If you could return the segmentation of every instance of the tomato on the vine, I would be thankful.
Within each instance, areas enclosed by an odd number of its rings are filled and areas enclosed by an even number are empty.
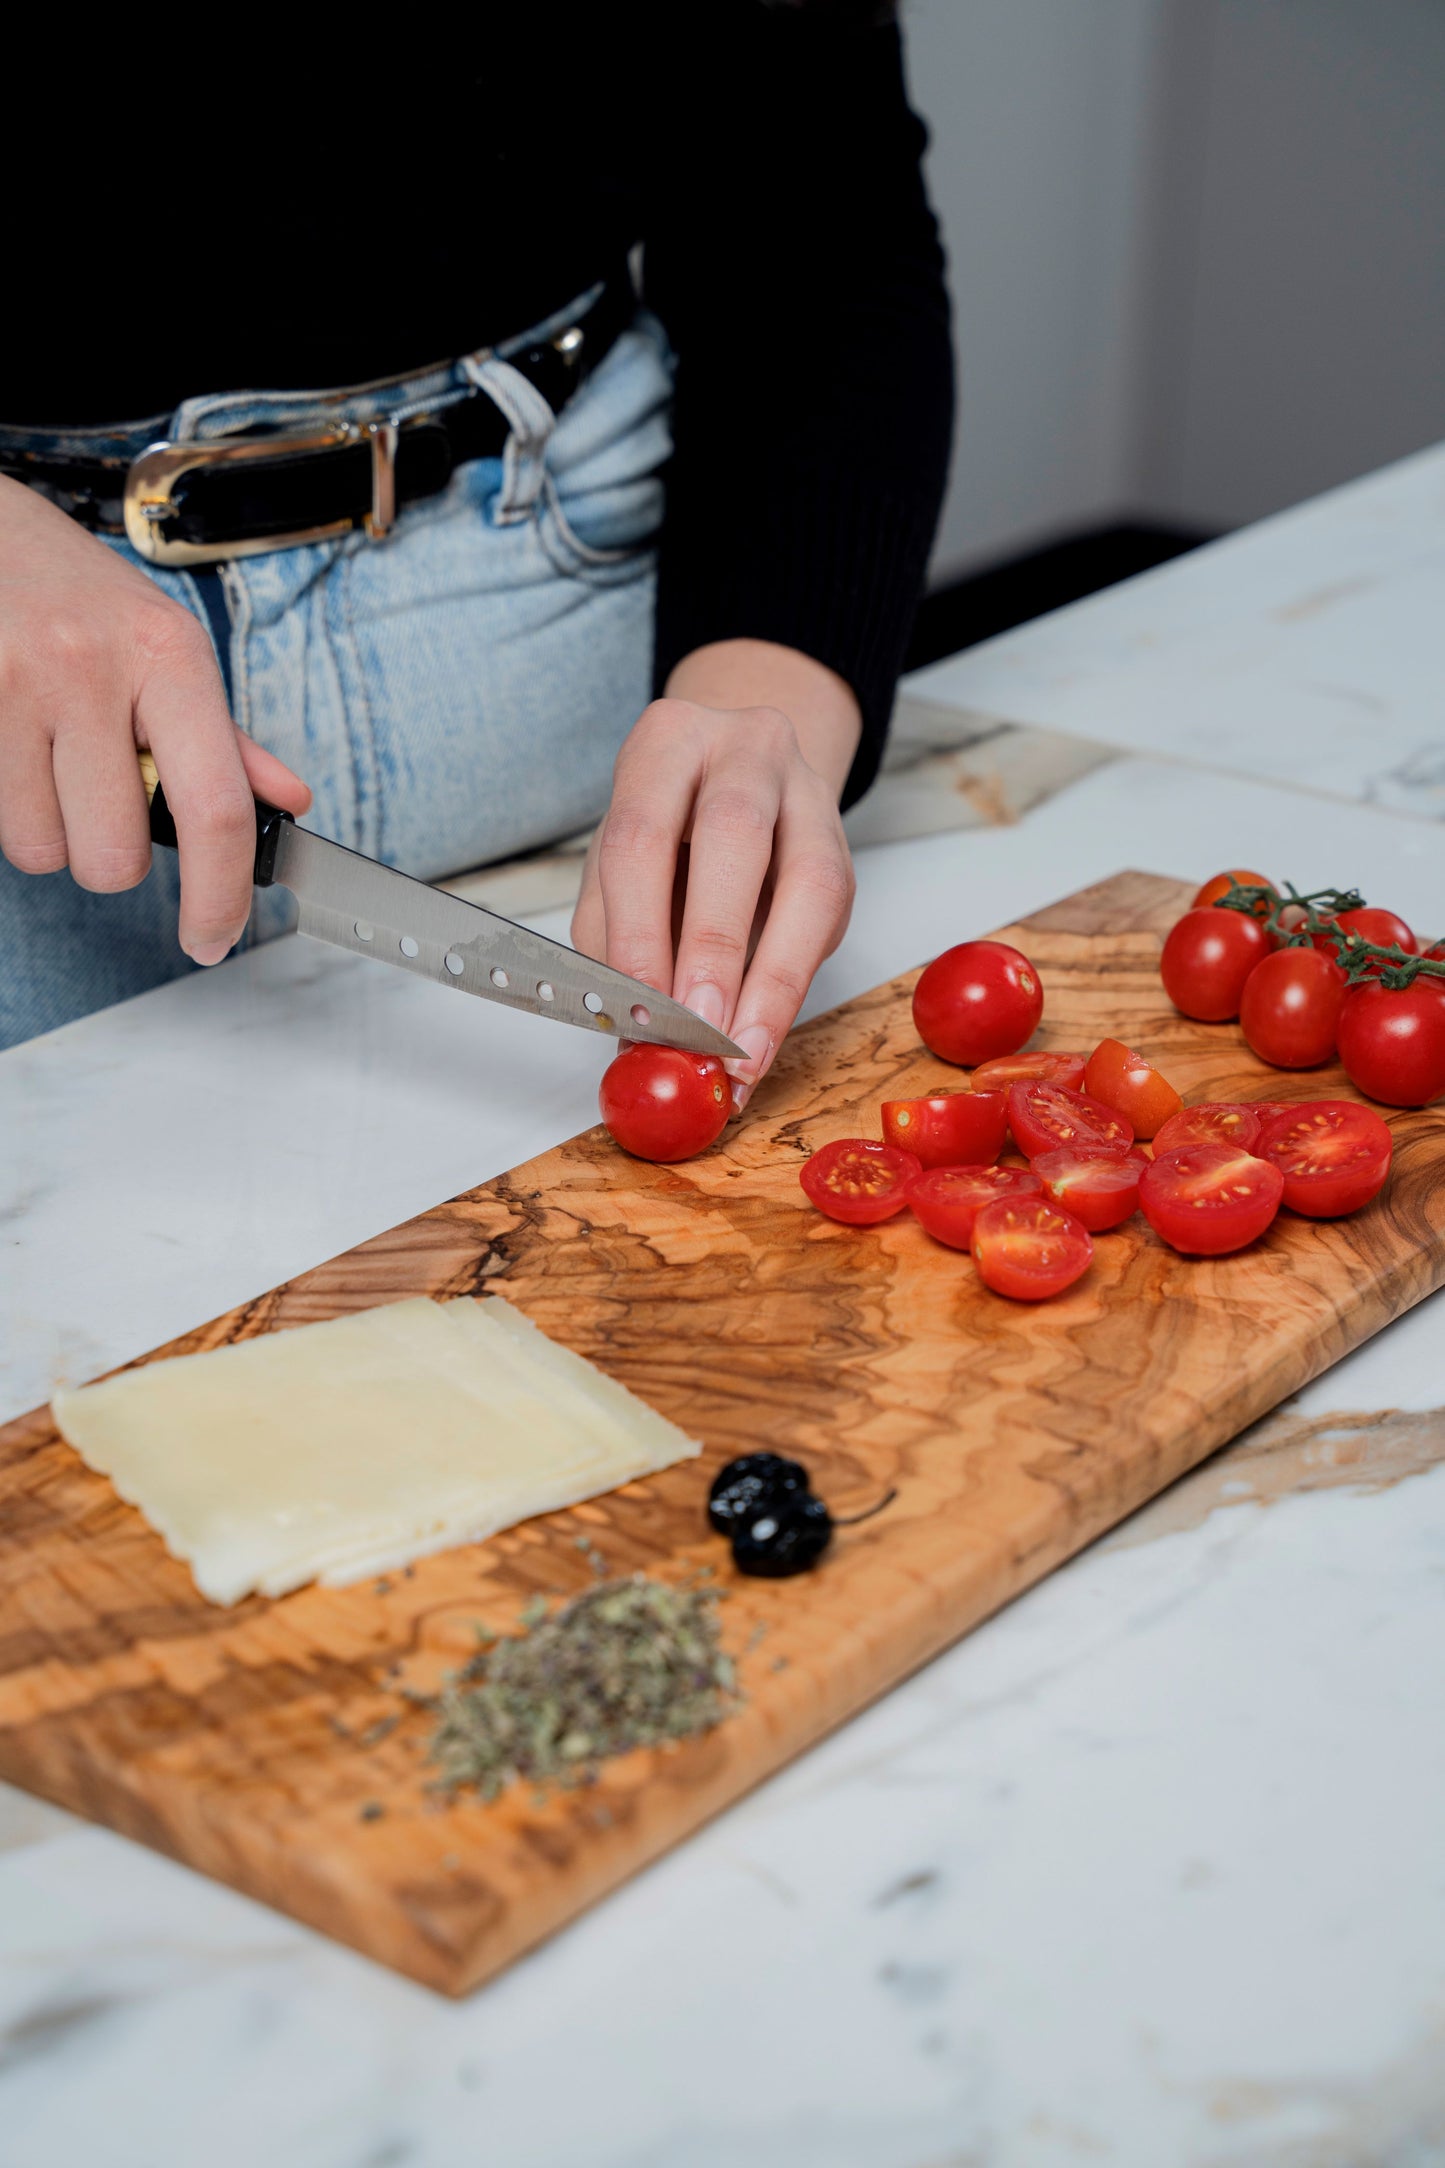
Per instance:
[[[921,1171],[920,1163],[913,1153],[869,1139],[842,1139],[829,1143],[813,1154],[800,1170],[799,1181],[810,1201],[829,1217],[850,1225],[873,1225],[893,1216],[903,1209],[909,1184]]]
[[[1283,1178],[1283,1202],[1292,1210],[1308,1217],[1335,1217],[1354,1211],[1378,1195],[1388,1176],[1392,1155],[1392,1138],[1387,1126],[1376,1112],[1355,1102],[1326,1100],[1306,1103],[1267,1126],[1256,1148],[1260,1159],[1278,1168]]]
[[[973,1229],[972,1252],[981,1278],[993,1291],[1021,1300],[1041,1300],[1062,1291],[1084,1275],[1093,1257],[1091,1236],[1075,1217],[1040,1196],[1020,1199],[1002,1198],[980,1210]]]
[[[1416,938],[1408,924],[1394,912],[1380,907],[1363,906],[1342,911],[1311,934],[1312,943],[1333,957],[1337,954],[1333,934],[1336,930],[1345,935],[1349,946],[1362,942],[1382,947],[1397,945],[1407,954],[1417,953]]]
[[[1202,886],[1193,899],[1192,908],[1207,908],[1214,904],[1227,893],[1232,886],[1266,888],[1272,886],[1267,877],[1254,871],[1235,869],[1214,875]],[[1261,901],[1252,908],[1252,915],[1259,917],[1267,915],[1268,905]]]
[[[949,1247],[966,1250],[970,1247],[974,1223],[981,1208],[1002,1198],[1018,1199],[1039,1194],[1042,1184],[1031,1170],[993,1166],[950,1166],[924,1171],[909,1186],[907,1200],[915,1216],[930,1236]]]
[[[1088,1058],[1083,1087],[1089,1096],[1128,1118],[1136,1137],[1149,1139],[1181,1109],[1181,1095],[1146,1058],[1115,1039],[1105,1038]]]
[[[1112,1146],[1124,1151],[1133,1141],[1133,1130],[1128,1118],[1082,1092],[1068,1091],[1042,1081],[1013,1084],[1008,1095],[1009,1125],[1019,1149],[1031,1160],[1039,1154],[1069,1145]]]
[[[1006,1091],[1016,1082],[1034,1080],[1045,1081],[1066,1089],[1082,1090],[1086,1063],[1083,1054],[1037,1051],[1012,1055],[985,1062],[973,1072],[972,1083],[976,1091]]]
[[[1245,984],[1240,1005],[1240,1022],[1246,1042],[1259,1057],[1277,1067],[1300,1068],[1315,1067],[1329,1059],[1335,1051],[1337,1025],[1345,997],[1345,979],[1339,966],[1318,948],[1289,946],[1274,952],[1257,963]]]
[[[996,941],[980,940],[953,947],[928,965],[918,980],[913,997],[913,1020],[924,1045],[943,1060],[969,1066],[1018,1051],[1036,1028],[1043,1012],[1043,992],[1033,965],[1017,949]]]
[[[1163,948],[1160,968],[1164,987],[1175,1007],[1194,1020],[1215,1022],[1231,1020],[1239,1014],[1240,999],[1251,970],[1274,949],[1271,938],[1260,920],[1231,909],[1212,906],[1188,911],[1170,931]]]
[[[718,1058],[650,1044],[633,1044],[618,1055],[603,1073],[599,1095],[601,1119],[616,1142],[631,1155],[648,1161],[668,1163],[691,1157],[716,1141],[733,1110],[729,1080]]]
[[[1168,1245],[1188,1255],[1217,1255],[1234,1251],[1256,1240],[1276,1217],[1285,1185],[1279,1168],[1235,1146],[1203,1143],[1181,1147],[1154,1159],[1140,1177],[1140,1205],[1151,1226]]]
[[[1140,1179],[1147,1162],[1141,1154],[1105,1146],[1073,1146],[1042,1153],[1031,1164],[1049,1200],[1072,1214],[1092,1234],[1122,1225],[1138,1208]]]
[[[995,1161],[1003,1148],[1007,1129],[1007,1098],[1003,1091],[959,1091],[934,1094],[926,1098],[883,1102],[881,1113],[884,1141],[915,1154],[924,1168],[961,1164],[974,1165]]]
[[[1262,1129],[1258,1107],[1243,1103],[1222,1103],[1204,1103],[1184,1109],[1167,1121],[1156,1133],[1153,1140],[1155,1156],[1196,1143],[1231,1145],[1250,1152]]]
[[[1372,979],[1354,988],[1346,996],[1338,1027],[1338,1053],[1350,1082],[1368,1096],[1389,1105],[1412,1107],[1425,1105],[1445,1094],[1445,979],[1421,976],[1409,987],[1391,991]]]

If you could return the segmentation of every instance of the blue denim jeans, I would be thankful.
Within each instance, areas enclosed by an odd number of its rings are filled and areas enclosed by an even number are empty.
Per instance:
[[[316,796],[305,826],[429,880],[547,843],[592,823],[605,809],[615,753],[649,697],[662,465],[670,449],[671,360],[661,328],[644,313],[618,341],[558,417],[505,356],[569,320],[577,305],[513,343],[384,390],[350,394],[249,393],[197,399],[128,440],[83,439],[90,448],[131,452],[159,433],[187,439],[232,434],[260,423],[287,429],[327,416],[359,419],[434,406],[480,385],[511,424],[504,455],[459,468],[444,493],[404,509],[390,535],[376,543],[362,535],[229,563],[221,568],[227,612],[206,610],[202,584],[187,573],[142,568],[230,645],[223,659],[237,722],[305,778]],[[175,854],[158,850],[147,881],[125,894],[88,894],[67,873],[25,877],[0,860],[0,1045],[12,1044],[192,969],[176,940],[178,881]],[[290,923],[290,900],[280,890],[258,893],[247,940],[267,938]]]

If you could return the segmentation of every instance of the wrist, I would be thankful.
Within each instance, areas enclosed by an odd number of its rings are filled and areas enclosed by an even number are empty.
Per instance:
[[[666,695],[716,709],[771,707],[783,712],[792,724],[805,760],[841,796],[861,735],[861,711],[851,687],[831,669],[801,651],[764,640],[741,638],[707,644],[682,658],[667,677]]]

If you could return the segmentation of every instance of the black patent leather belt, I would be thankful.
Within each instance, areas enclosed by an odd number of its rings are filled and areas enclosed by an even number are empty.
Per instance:
[[[37,487],[89,527],[124,533],[140,555],[161,566],[195,566],[335,539],[359,527],[375,538],[388,532],[400,507],[443,491],[456,468],[478,458],[500,456],[510,431],[507,419],[487,392],[477,389],[433,410],[363,421],[323,421],[299,432],[257,431],[205,440],[152,443],[135,459],[72,459],[0,448],[0,472]],[[505,355],[558,413],[609,349],[636,309],[631,283],[619,272],[585,311],[551,338]]]

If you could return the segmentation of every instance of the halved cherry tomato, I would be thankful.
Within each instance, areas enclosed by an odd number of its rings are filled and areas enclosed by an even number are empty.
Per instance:
[[[926,968],[915,987],[912,1018],[927,1049],[944,1060],[969,1066],[1018,1051],[1037,1027],[1043,1010],[1043,992],[1031,962],[1016,949],[991,940],[964,943],[947,951]]]
[[[976,1091],[1006,1091],[1016,1082],[1034,1080],[1046,1081],[1065,1089],[1082,1090],[1086,1063],[1083,1054],[1038,1051],[1015,1054],[983,1063],[973,1073],[971,1081]]]
[[[1094,1099],[1128,1118],[1137,1138],[1151,1139],[1166,1122],[1180,1111],[1181,1095],[1147,1059],[1116,1039],[1104,1038],[1088,1058],[1083,1089]]]
[[[1138,1209],[1139,1181],[1147,1162],[1141,1154],[1105,1146],[1074,1146],[1043,1153],[1031,1163],[1048,1199],[1069,1212],[1092,1234],[1118,1226]]]
[[[915,1154],[872,1139],[844,1139],[829,1143],[813,1154],[800,1170],[800,1183],[811,1202],[828,1216],[846,1224],[873,1225],[903,1210],[908,1185],[922,1170]]]
[[[1364,942],[1383,947],[1398,945],[1407,955],[1418,952],[1416,938],[1408,924],[1394,912],[1380,907],[1364,906],[1340,913],[1311,936],[1314,945],[1333,958],[1338,954],[1332,935],[1335,928],[1346,935],[1348,943]]]
[[[1259,1158],[1281,1170],[1284,1202],[1290,1209],[1309,1217],[1335,1217],[1354,1211],[1377,1195],[1387,1180],[1392,1156],[1392,1138],[1387,1126],[1376,1112],[1355,1102],[1325,1100],[1306,1103],[1267,1126],[1257,1146]]]
[[[1007,1128],[1007,1098],[1002,1091],[964,1091],[937,1094],[923,1099],[883,1102],[881,1114],[885,1142],[913,1153],[925,1168],[947,1165],[978,1165],[996,1160],[1004,1145]]]
[[[1331,956],[1314,947],[1285,947],[1264,958],[1248,976],[1240,1003],[1240,1024],[1247,1044],[1260,1058],[1279,1068],[1314,1068],[1330,1058],[1335,1051],[1337,1027],[1346,992],[1343,973]]]
[[[1228,891],[1231,886],[1268,887],[1273,885],[1266,876],[1247,870],[1234,869],[1214,876],[1203,885],[1193,899],[1192,908],[1203,908],[1211,906]],[[1267,905],[1258,905],[1251,915],[1262,917],[1266,915]]]
[[[1194,1020],[1217,1022],[1236,1018],[1245,982],[1256,964],[1273,950],[1272,940],[1259,920],[1229,908],[1209,907],[1189,911],[1172,928],[1163,947],[1160,970],[1165,990],[1175,1007]]]
[[[968,1250],[977,1213],[986,1205],[1003,1198],[1019,1199],[1041,1193],[1040,1179],[1029,1170],[983,1165],[942,1167],[924,1172],[909,1186],[907,1200],[919,1222],[933,1238],[953,1248]]]
[[[1212,1143],[1235,1146],[1246,1151],[1251,1151],[1261,1131],[1260,1109],[1252,1104],[1231,1103],[1204,1103],[1183,1109],[1160,1128],[1153,1138],[1155,1156],[1196,1143]]]
[[[732,1112],[731,1086],[719,1059],[650,1044],[634,1044],[618,1055],[605,1070],[598,1095],[602,1120],[615,1141],[631,1155],[653,1162],[671,1163],[695,1155],[718,1139]]]
[[[1002,1198],[980,1210],[974,1225],[972,1251],[981,1279],[994,1291],[1016,1299],[1039,1300],[1057,1294],[1078,1280],[1089,1267],[1093,1252],[1091,1236],[1075,1217],[1040,1196],[1022,1199]]]
[[[1008,1095],[1009,1125],[1020,1150],[1031,1159],[1043,1152],[1074,1145],[1113,1146],[1123,1151],[1133,1142],[1133,1129],[1127,1118],[1082,1092],[1066,1091],[1044,1082],[1024,1082],[1013,1085]]]
[[[1140,1206],[1153,1229],[1173,1248],[1191,1255],[1217,1255],[1237,1250],[1257,1239],[1276,1217],[1285,1185],[1279,1168],[1234,1146],[1203,1143],[1184,1146],[1154,1159],[1140,1178]]]
[[[1392,991],[1370,980],[1347,993],[1338,1027],[1338,1053],[1351,1083],[1372,1098],[1394,1106],[1420,1107],[1445,1094],[1445,979],[1420,977],[1411,987]]]

